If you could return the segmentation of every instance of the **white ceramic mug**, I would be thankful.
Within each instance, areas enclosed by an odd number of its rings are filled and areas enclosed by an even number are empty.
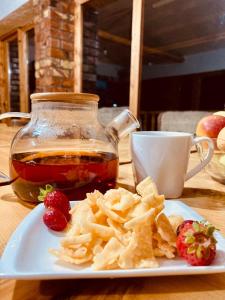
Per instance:
[[[140,182],[143,179],[150,175],[156,184],[160,194],[164,194],[166,198],[178,198],[182,193],[185,181],[189,179],[201,170],[208,164],[212,157],[214,148],[211,139],[206,137],[193,137],[193,135],[189,133],[159,131],[141,131],[132,133],[131,140],[131,149],[133,169],[136,183]],[[191,147],[194,145],[203,142],[207,142],[208,146],[208,151],[203,160],[187,173],[187,170]]]

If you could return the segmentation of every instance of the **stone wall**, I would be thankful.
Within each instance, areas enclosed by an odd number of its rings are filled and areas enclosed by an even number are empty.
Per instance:
[[[34,8],[35,38],[35,66],[36,88],[36,92],[69,92],[73,91],[74,77],[73,71],[74,47],[74,0],[33,0]],[[84,39],[83,92],[95,92],[96,74],[96,67],[99,45],[97,39],[97,14],[90,8],[84,10]]]
[[[73,60],[74,52],[73,54],[74,33],[73,22],[74,18],[73,14],[74,8],[74,0],[33,0],[34,8],[35,38],[35,65],[36,91],[38,92],[49,91],[47,92],[59,91],[64,92],[73,90]]]

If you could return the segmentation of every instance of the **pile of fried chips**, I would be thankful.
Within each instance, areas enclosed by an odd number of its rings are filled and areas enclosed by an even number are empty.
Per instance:
[[[72,217],[71,227],[61,241],[61,245],[60,250],[50,249],[50,252],[55,255],[61,260],[78,265],[89,263],[94,270],[113,269],[148,268],[159,267],[156,257],[166,257],[170,259],[174,258],[176,253],[176,228],[183,220],[183,218],[175,215],[168,217],[162,212],[164,205],[164,196],[158,194],[156,186],[149,176],[136,187],[137,194],[134,194],[122,188],[108,190],[104,195],[97,190],[88,194],[86,199],[76,204],[71,211]]]

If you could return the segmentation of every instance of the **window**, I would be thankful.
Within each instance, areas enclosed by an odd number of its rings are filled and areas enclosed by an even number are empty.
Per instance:
[[[19,68],[18,47],[18,41],[16,36],[15,38],[14,38],[8,42],[8,74],[9,86],[8,84],[9,92],[9,107],[10,111],[20,111],[20,93],[19,72]]]
[[[3,72],[1,72],[0,76],[4,84],[1,88],[2,99],[1,100],[1,112],[10,111],[18,111],[29,112],[31,108],[30,101],[30,94],[35,92],[35,72],[34,68],[35,60],[35,53],[34,30],[31,26],[26,26],[28,27],[18,29],[17,31],[6,37],[0,42],[1,50],[1,59],[0,63],[2,67]]]

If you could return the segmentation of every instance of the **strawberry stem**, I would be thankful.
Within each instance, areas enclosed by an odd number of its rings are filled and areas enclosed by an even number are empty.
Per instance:
[[[52,192],[53,191],[54,191],[53,185],[52,187],[50,184],[47,184],[45,187],[45,189],[41,188],[40,187],[40,192],[38,198],[39,201],[42,202],[43,202],[48,193]]]

